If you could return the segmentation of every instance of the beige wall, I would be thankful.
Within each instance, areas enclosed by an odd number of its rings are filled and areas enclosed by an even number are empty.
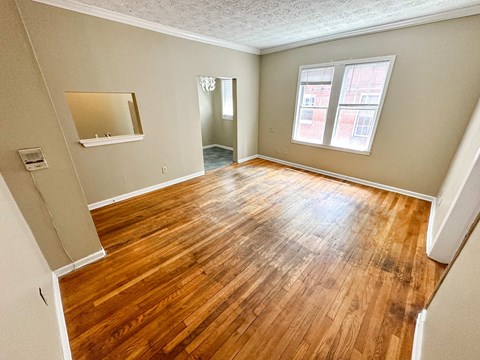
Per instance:
[[[53,294],[52,274],[40,251],[3,178],[0,174],[0,278],[0,287],[2,291],[2,302],[0,309],[0,358],[4,360],[31,359],[63,359],[57,318],[55,310]],[[40,286],[49,306],[45,305],[39,295]]]
[[[480,99],[472,116],[454,158],[451,163],[446,177],[439,192],[437,201],[439,204],[436,210],[436,216],[434,220],[433,226],[434,234],[438,231],[443,220],[446,216],[449,208],[451,207],[457,192],[465,178],[467,172],[470,168],[480,147]]]
[[[421,193],[436,196],[480,93],[480,43],[477,38],[480,31],[480,16],[475,16],[364,36],[328,42],[267,55],[261,57],[261,79],[259,123],[259,153],[273,157]],[[338,60],[369,58],[384,55],[397,55],[388,91],[370,156],[365,156],[290,143],[294,113],[296,86],[299,66]],[[287,148],[288,154],[283,156],[282,148]],[[275,133],[269,132],[270,127]]]
[[[213,112],[214,120],[213,124],[214,134],[214,143],[216,144],[223,145],[229,147],[233,147],[234,135],[234,120],[226,120],[222,119],[222,83],[219,79],[218,85],[213,95]]]
[[[97,137],[103,137],[108,133],[113,136],[124,135],[131,135],[135,134],[134,125],[134,118],[132,116],[129,103],[133,104],[133,99],[132,94],[110,93],[80,93],[70,92],[65,94],[69,107],[70,111],[76,127],[79,139],[89,139]]]
[[[234,129],[234,120],[226,120],[222,119],[222,100],[221,79],[217,79],[216,88],[213,92],[206,92],[201,89],[201,86],[198,86],[199,95],[200,115],[202,127],[202,142],[203,146],[217,144],[233,148],[235,132]]]
[[[62,248],[46,209],[39,195],[36,191],[30,174],[24,167],[17,152],[18,148],[41,147],[49,165],[48,169],[37,171],[34,174],[39,186],[45,197],[67,249],[75,260],[85,257],[101,248],[91,217],[57,119],[25,32],[14,0],[7,0],[0,3],[0,47],[2,51],[0,58],[0,78],[2,82],[0,89],[0,101],[2,112],[0,124],[0,170],[51,268],[56,269],[70,262]]]
[[[197,88],[197,76],[206,74],[218,77],[237,78],[238,96],[238,156],[242,158],[257,153],[259,66],[258,56],[165,35],[142,29],[56,8],[26,0],[19,0],[20,6],[54,102],[88,202],[92,203],[204,170],[203,169],[201,129]],[[135,92],[145,136],[143,141],[85,149],[79,145],[74,125],[64,97],[64,91]],[[168,165],[168,173],[163,175],[160,168],[164,165]]]
[[[429,245],[431,249],[429,255],[440,261],[448,262],[461,242],[468,228],[469,224],[475,216],[478,209],[478,202],[480,198],[475,178],[475,169],[480,165],[474,165],[478,162],[477,157],[480,150],[480,101],[479,101],[448,171],[447,175],[443,183],[437,199],[437,205],[432,226],[432,244]],[[473,186],[474,193],[464,193],[468,190],[468,186]],[[474,181],[474,185],[469,185],[470,181]],[[452,226],[456,228],[451,229]]]
[[[209,92],[203,91],[199,83],[197,86],[198,87],[199,107],[199,112],[201,125],[202,139],[202,146],[205,146],[214,144],[214,129],[213,124],[214,120],[213,115],[213,93]]]
[[[480,332],[478,324],[480,323],[479,301],[480,297],[480,285],[477,277],[480,272],[480,225],[478,225],[452,267],[427,310],[427,316],[425,320],[422,360],[468,360],[480,358]]]

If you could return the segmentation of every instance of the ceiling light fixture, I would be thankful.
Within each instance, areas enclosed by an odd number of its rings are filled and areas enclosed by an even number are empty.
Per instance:
[[[216,81],[215,77],[209,76],[200,76],[200,83],[204,91],[211,92],[215,90],[216,82]]]

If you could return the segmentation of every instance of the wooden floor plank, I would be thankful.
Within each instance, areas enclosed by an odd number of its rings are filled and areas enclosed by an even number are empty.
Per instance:
[[[256,159],[245,163],[215,170],[202,177],[95,210],[92,215],[103,245],[107,252],[106,258],[63,277],[60,282],[73,359],[405,359],[410,358],[415,317],[430,295],[444,268],[425,256],[425,240],[430,204],[421,200]]]

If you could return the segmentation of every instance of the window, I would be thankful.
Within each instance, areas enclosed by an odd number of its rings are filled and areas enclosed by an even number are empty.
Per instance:
[[[303,109],[301,110],[300,119],[300,123],[303,124],[311,124],[313,120],[313,110],[309,109]]]
[[[305,94],[303,98],[303,102],[302,107],[313,107],[315,104],[315,94]]]
[[[332,85],[334,67],[322,67],[302,70],[300,74],[300,80],[299,87],[297,113],[294,134],[294,139],[306,143],[321,143],[324,135],[325,123],[327,117],[327,113]]]
[[[380,58],[346,61],[320,65],[304,66],[300,67],[295,118],[292,137],[292,142],[315,146],[325,147],[365,154],[369,155],[381,110],[395,56]]]
[[[233,98],[232,83],[232,79],[222,79],[221,81],[222,99],[222,119],[227,120],[233,120]]]
[[[355,127],[354,129],[353,136],[368,137],[371,135],[373,129],[374,117],[374,112],[370,111],[366,111],[364,110],[358,112],[355,122]]]

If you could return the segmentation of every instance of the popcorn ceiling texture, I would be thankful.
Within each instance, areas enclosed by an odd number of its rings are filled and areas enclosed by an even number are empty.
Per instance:
[[[480,0],[287,0],[255,0],[249,1],[231,0],[76,0],[84,4],[91,5],[195,33],[263,49],[341,32],[418,17],[480,4]]]

